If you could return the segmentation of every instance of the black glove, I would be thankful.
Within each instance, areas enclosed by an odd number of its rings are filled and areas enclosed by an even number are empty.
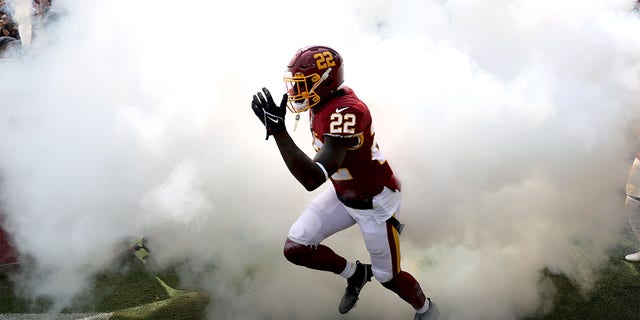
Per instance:
[[[264,95],[260,92],[259,92],[253,96],[252,105],[253,111],[266,128],[266,139],[268,139],[270,135],[286,130],[285,124],[286,106],[288,98],[287,94],[283,94],[282,100],[279,106],[276,105],[268,89],[263,88]]]

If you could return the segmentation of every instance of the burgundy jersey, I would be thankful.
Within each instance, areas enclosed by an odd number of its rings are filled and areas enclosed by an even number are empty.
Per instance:
[[[313,136],[313,146],[317,152],[323,145],[325,136],[346,137],[358,137],[358,144],[349,148],[341,167],[330,178],[337,192],[341,194],[346,200],[359,200],[375,196],[382,191],[384,185],[395,189],[399,189],[397,182],[392,178],[393,172],[381,151],[379,150],[372,124],[372,119],[368,108],[355,94],[351,88],[343,87],[344,94],[333,98],[325,104],[310,110],[311,131]]]

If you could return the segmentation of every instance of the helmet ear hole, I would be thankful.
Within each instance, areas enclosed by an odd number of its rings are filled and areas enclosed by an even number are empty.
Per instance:
[[[334,88],[333,85],[334,80],[330,78],[326,80],[322,83],[322,87],[323,86],[327,88],[332,92],[336,90],[338,88]]]

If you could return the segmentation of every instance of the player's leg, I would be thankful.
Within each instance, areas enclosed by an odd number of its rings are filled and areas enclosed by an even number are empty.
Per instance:
[[[629,222],[634,233],[640,242],[640,160],[636,158],[633,163],[630,169],[625,189],[627,196],[625,202],[625,209]],[[625,259],[632,261],[640,261],[640,252],[636,252],[626,256]]]
[[[283,252],[287,260],[295,264],[317,270],[328,271],[348,277],[355,271],[355,264],[351,263],[320,242],[335,233],[345,229],[355,224],[355,220],[348,214],[337,198],[333,188],[329,187],[317,196],[303,212],[290,228],[288,236],[284,246]]]
[[[627,216],[633,232],[640,242],[640,199],[631,196],[627,196],[625,202],[625,209]],[[624,259],[631,261],[640,261],[640,251],[634,253],[628,254]]]
[[[407,272],[401,270],[400,240],[398,232],[391,222],[378,223],[373,219],[358,222],[371,258],[373,276],[386,288],[394,292],[402,299],[411,305],[416,311],[416,317],[425,314],[432,305],[423,292],[419,283],[412,275]],[[435,311],[434,307],[431,312]]]

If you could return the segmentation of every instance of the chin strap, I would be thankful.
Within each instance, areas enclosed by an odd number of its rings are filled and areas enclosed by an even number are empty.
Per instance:
[[[329,77],[330,71],[331,73],[332,68],[328,68],[323,74],[321,77],[320,81],[316,82],[311,89],[307,95],[311,95],[320,84]],[[300,119],[300,115],[301,114],[297,113],[296,114],[293,131],[296,131],[299,119]],[[307,97],[304,102],[305,105],[308,105],[309,102]]]

